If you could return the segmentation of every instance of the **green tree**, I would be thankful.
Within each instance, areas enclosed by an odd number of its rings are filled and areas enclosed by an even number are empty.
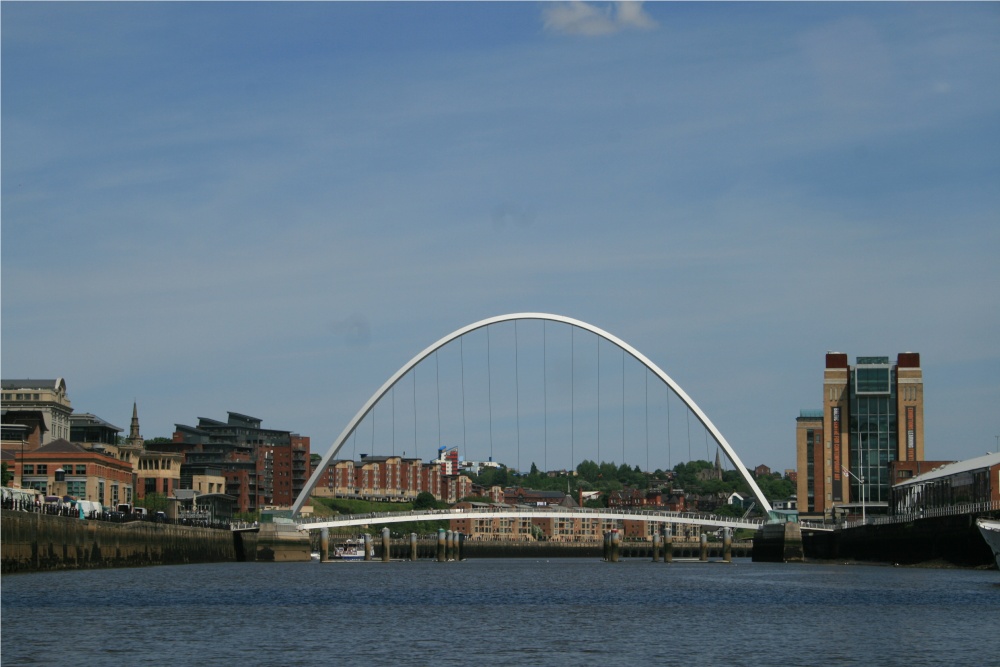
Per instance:
[[[5,463],[0,464],[0,477],[2,477],[2,485],[7,486],[10,484],[14,477],[12,470],[10,470],[8,463],[4,462]]]
[[[592,483],[596,482],[600,473],[600,469],[597,463],[588,459],[585,459],[578,464],[576,470],[580,478]]]
[[[431,493],[425,491],[420,493],[413,502],[413,510],[433,509],[437,506],[437,501]]]
[[[144,507],[148,512],[153,513],[160,511],[166,511],[168,507],[169,503],[165,494],[161,493],[147,493],[143,499],[137,499],[134,504],[139,507]]]

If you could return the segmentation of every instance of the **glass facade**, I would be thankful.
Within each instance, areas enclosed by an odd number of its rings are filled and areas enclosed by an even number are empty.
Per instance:
[[[867,501],[871,502],[888,501],[890,484],[889,473],[889,463],[897,459],[898,447],[898,425],[895,368],[889,365],[887,358],[859,358],[850,383],[850,469],[853,474],[865,480],[863,497],[860,481],[853,476],[849,476],[850,497],[853,502]]]

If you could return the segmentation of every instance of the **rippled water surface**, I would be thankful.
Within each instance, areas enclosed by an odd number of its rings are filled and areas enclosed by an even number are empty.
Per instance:
[[[132,665],[136,664],[317,665],[544,665],[992,665],[1000,664],[1000,572],[990,571],[914,569],[871,566],[789,565],[750,563],[653,563],[634,559],[612,565],[589,559],[536,560],[508,559],[445,563],[243,563],[48,573],[2,577],[2,665]]]

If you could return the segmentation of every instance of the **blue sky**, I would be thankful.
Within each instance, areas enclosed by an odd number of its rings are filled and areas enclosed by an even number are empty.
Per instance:
[[[1000,427],[1000,84],[1000,5],[993,3],[655,3],[624,5],[568,3],[2,3],[2,371],[4,378],[65,377],[74,408],[127,428],[133,400],[138,401],[144,437],[169,436],[175,425],[234,411],[261,417],[265,426],[307,434],[321,454],[381,382],[423,348],[457,328],[488,316],[525,311],[553,312],[590,322],[628,341],[672,376],[706,412],[749,465],[794,466],[794,420],[800,408],[820,407],[824,353],[834,349],[854,356],[921,352],[925,378],[927,459],[959,459],[995,450]],[[634,444],[650,406],[632,370],[602,347],[601,363],[578,356],[573,369],[582,403],[602,375],[599,438],[580,415],[570,455],[563,428],[538,451],[539,401],[565,407],[565,332],[524,325],[518,329],[517,374],[510,373],[513,327],[491,331],[489,418],[482,415],[483,337],[468,340],[467,410],[456,407],[455,351],[418,370],[418,380],[375,420],[375,449],[415,447],[427,459],[438,435],[480,459],[491,437],[497,459],[565,468],[583,458],[607,458],[660,467],[686,459],[690,440],[675,403],[669,449]],[[693,456],[713,454],[695,428]],[[554,342],[540,363],[537,344],[543,333]],[[443,384],[444,428],[434,413]],[[536,389],[541,364],[549,392]],[[511,436],[511,412],[525,430]]]

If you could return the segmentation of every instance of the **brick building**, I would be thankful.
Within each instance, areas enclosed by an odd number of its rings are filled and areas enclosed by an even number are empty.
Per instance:
[[[147,449],[180,454],[184,457],[180,477],[193,479],[207,470],[220,472],[225,481],[225,494],[237,498],[237,512],[252,513],[266,506],[289,506],[306,485],[311,472],[309,458],[309,439],[285,430],[261,428],[262,419],[229,411],[225,422],[202,417],[194,427],[177,423],[171,443],[147,443]]]
[[[863,497],[868,508],[886,512],[892,483],[890,465],[895,461],[918,462],[924,460],[923,397],[923,381],[919,353],[901,352],[893,364],[888,357],[857,357],[855,365],[849,365],[847,353],[829,352],[826,356],[823,384],[823,406],[820,410],[802,410],[796,424],[797,476],[797,493],[800,515],[833,517],[834,513],[859,506]]]
[[[95,501],[107,506],[133,502],[131,464],[101,452],[86,449],[80,445],[63,439],[58,439],[45,444],[35,450],[15,453],[15,482],[23,488],[31,488],[44,495],[63,495],[82,500]],[[57,483],[56,478],[57,469],[65,473],[64,481]]]

